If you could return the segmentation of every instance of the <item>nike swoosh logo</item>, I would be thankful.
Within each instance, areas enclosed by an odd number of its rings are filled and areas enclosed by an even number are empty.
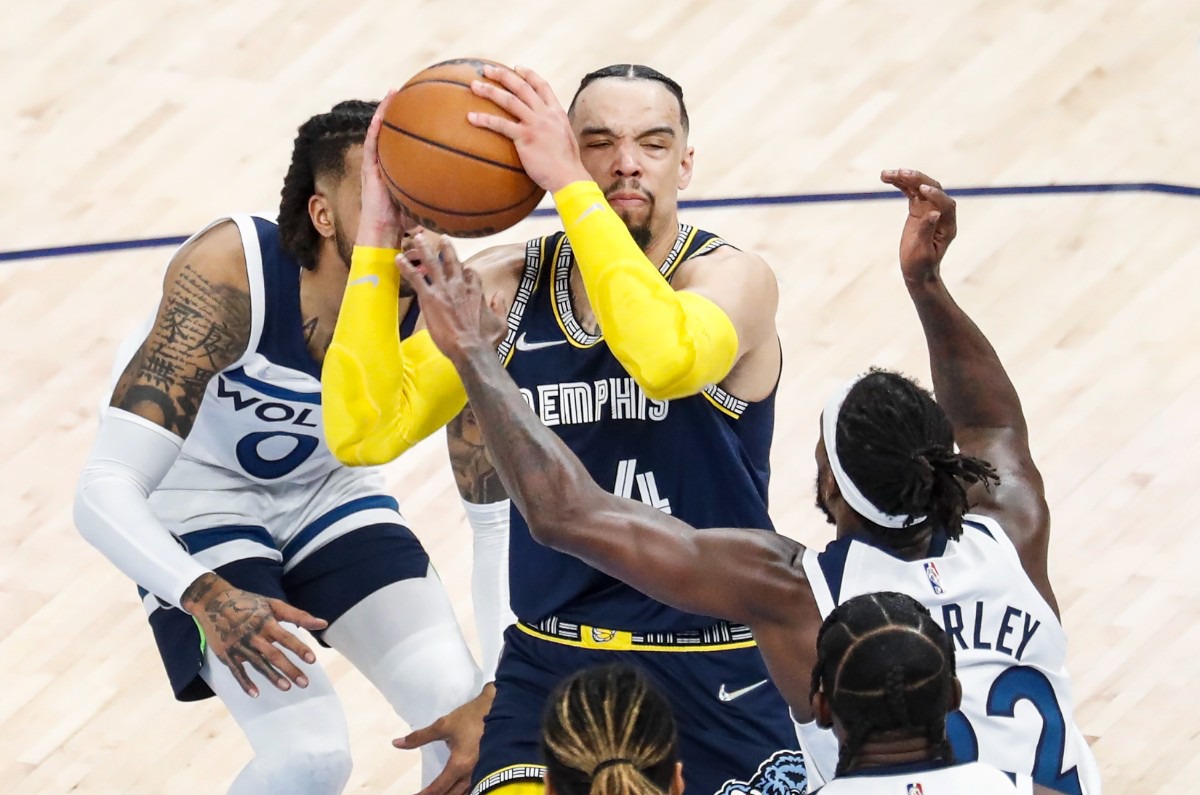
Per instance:
[[[596,211],[602,210],[603,206],[599,203],[594,203],[582,212],[577,218],[576,223],[582,222],[587,216]]]
[[[364,283],[368,283],[375,287],[379,287],[380,280],[378,275],[373,274],[367,276],[361,277],[350,282],[349,285],[351,286]]]
[[[732,691],[728,691],[724,683],[721,684],[718,694],[718,699],[723,702],[730,702],[768,683],[770,679],[763,680],[740,689]]]
[[[567,344],[567,340],[562,340],[539,342],[527,342],[525,333],[523,332],[516,341],[516,349],[522,351],[532,351],[560,345]]]

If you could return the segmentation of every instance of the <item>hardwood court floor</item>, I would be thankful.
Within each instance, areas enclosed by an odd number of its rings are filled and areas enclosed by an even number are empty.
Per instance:
[[[6,5],[0,33],[0,250],[188,233],[221,213],[275,207],[296,125],[342,98],[378,96],[432,61],[470,54],[534,66],[567,98],[582,73],[610,62],[645,61],[678,78],[688,93],[698,159],[691,198],[873,188],[880,168],[911,165],[956,186],[1131,180],[1200,184],[1200,5],[1186,0],[976,0],[920,6],[883,1],[778,0],[580,4],[537,2],[186,2],[44,0]],[[960,235],[944,267],[953,292],[994,340],[1024,399],[1055,517],[1051,569],[1069,634],[1079,722],[1091,737],[1111,792],[1190,792],[1200,776],[1200,576],[1195,488],[1200,466],[1200,242],[1197,199],[1145,193],[962,200]],[[131,585],[75,535],[70,516],[75,476],[88,450],[114,347],[153,306],[167,249],[0,263],[0,760],[0,788],[10,793],[222,793],[250,752],[220,705],[173,703]],[[834,385],[874,363],[928,377],[922,341],[894,264],[903,204],[871,202],[696,211],[685,217],[769,258],[782,283],[781,330],[786,357],[774,458],[773,511],[782,531],[818,545],[830,535],[810,503],[818,410]],[[390,480],[470,626],[468,535],[438,438],[389,468]],[[350,718],[356,761],[350,792],[410,793],[416,790],[416,758],[388,745],[405,728],[358,674],[333,653],[324,655]],[[536,219],[502,236],[507,242],[550,230],[554,222]]]

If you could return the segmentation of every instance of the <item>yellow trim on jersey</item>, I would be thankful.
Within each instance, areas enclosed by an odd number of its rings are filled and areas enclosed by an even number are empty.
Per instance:
[[[633,632],[594,627],[587,625],[579,625],[581,640],[573,640],[542,632],[517,621],[516,627],[526,634],[537,639],[569,647],[609,651],[657,652],[675,653],[721,651],[756,647],[756,640],[742,641],[732,641],[723,643],[687,645],[665,645],[633,644]]]
[[[565,234],[560,237],[552,259],[549,263],[549,277],[550,301],[554,317],[565,339],[574,347],[580,349],[590,349],[603,340],[603,334],[592,335],[586,332],[575,317],[570,295],[570,279],[571,269],[570,264],[573,254],[569,254],[564,262],[563,250],[567,245],[568,238]],[[579,337],[573,335],[567,326],[572,325],[579,331]],[[564,284],[565,294],[560,294],[559,285],[560,274]],[[585,337],[591,340],[587,342],[579,338]],[[566,313],[569,313],[570,324]],[[543,267],[547,264],[543,259]]]
[[[741,419],[741,415],[732,411],[727,408],[715,398],[706,390],[701,393],[716,409],[734,419]]]
[[[471,795],[483,795],[483,793],[498,793],[503,792],[507,795],[545,795],[544,778],[546,770],[545,765],[538,763],[516,763],[491,772],[481,778],[471,791]],[[494,783],[489,786],[489,780],[502,775],[507,771],[522,769],[528,772],[536,774]]]
[[[661,271],[664,277],[669,281],[675,272],[681,264],[691,258],[693,252],[688,252],[689,247],[692,245],[699,231],[698,227],[691,227],[683,244],[680,248],[680,255],[676,257],[673,261],[669,263],[667,268]]]

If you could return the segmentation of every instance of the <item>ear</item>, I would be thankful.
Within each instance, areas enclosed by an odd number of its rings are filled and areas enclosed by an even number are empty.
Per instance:
[[[956,675],[952,680],[952,690],[949,708],[951,712],[960,708],[962,700],[962,688],[961,683]]]
[[[694,163],[694,147],[688,146],[685,150],[680,162],[679,178],[677,184],[678,190],[683,190],[688,187],[692,179]]]
[[[818,727],[824,729],[831,729],[833,726],[833,716],[831,708],[827,699],[823,691],[819,690],[812,697],[811,703],[815,722]]]
[[[308,206],[309,216],[314,227],[323,238],[332,239],[335,233],[329,198],[318,192],[309,197]]]
[[[544,772],[544,786],[546,795],[555,795],[555,790],[548,770]]]
[[[685,789],[685,780],[683,774],[683,762],[676,762],[675,773],[669,789],[670,795],[682,795]],[[547,793],[549,794],[549,790],[547,787]]]

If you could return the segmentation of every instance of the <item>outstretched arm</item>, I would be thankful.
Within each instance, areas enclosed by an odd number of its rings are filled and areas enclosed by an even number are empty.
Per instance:
[[[657,599],[687,611],[753,624],[787,620],[798,597],[811,599],[799,562],[804,547],[775,533],[739,529],[698,531],[677,519],[641,503],[611,495],[596,484],[576,456],[530,410],[481,331],[486,311],[476,275],[461,268],[447,243],[437,252],[428,250],[428,242],[419,240],[421,270],[408,266],[410,281],[417,291],[433,339],[459,369],[495,467],[538,541],[580,559]]]
[[[881,179],[899,188],[909,198],[909,213],[901,243],[900,258],[905,282],[923,328],[928,346],[934,389],[938,400],[954,427],[956,441],[964,453],[983,459],[996,468],[1001,482],[989,491],[977,485],[970,494],[971,510],[996,518],[1016,545],[1025,570],[1048,602],[1057,609],[1049,580],[1047,564],[1050,520],[1043,482],[1030,452],[1028,430],[1018,395],[995,350],[979,328],[954,301],[940,275],[940,262],[956,231],[956,206],[938,182],[916,171],[886,171]]]

